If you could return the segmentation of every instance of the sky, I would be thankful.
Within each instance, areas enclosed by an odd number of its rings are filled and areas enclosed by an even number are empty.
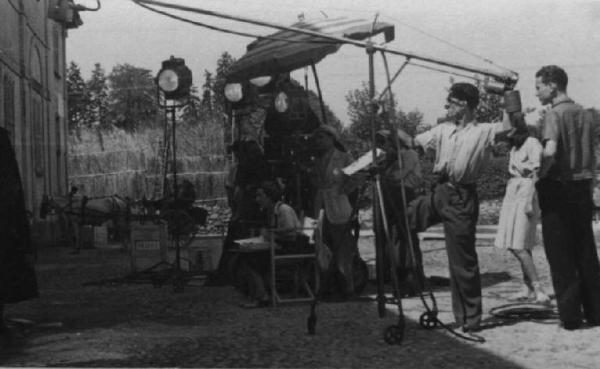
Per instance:
[[[284,25],[292,25],[302,13],[307,20],[343,16],[375,19],[394,24],[396,38],[385,46],[393,49],[453,62],[501,71],[501,67],[517,72],[520,77],[516,87],[520,92],[524,107],[541,108],[535,96],[535,73],[542,65],[555,64],[564,68],[569,76],[568,94],[585,107],[600,107],[600,1],[580,0],[541,1],[537,0],[354,0],[161,0],[167,2],[236,15]],[[149,11],[128,0],[100,0],[102,7],[98,12],[81,12],[83,26],[69,31],[67,41],[67,60],[76,62],[80,66],[85,79],[89,78],[94,64],[99,62],[109,73],[116,64],[127,63],[152,70],[156,75],[162,62],[172,55],[184,58],[194,77],[194,84],[202,86],[205,70],[214,72],[219,56],[227,50],[235,59],[244,55],[246,45],[254,39],[211,30],[181,22]],[[348,123],[346,94],[368,80],[368,60],[365,50],[347,44],[338,51],[316,65],[325,101],[344,123]],[[431,124],[444,114],[444,104],[451,75],[409,65],[393,85],[393,91],[402,111],[420,110],[424,115],[424,123]],[[177,15],[216,26],[266,36],[276,30],[191,13],[166,10]],[[375,57],[375,84],[378,91],[385,89],[385,72],[380,56]],[[403,57],[389,55],[388,60],[392,74],[405,62]],[[78,4],[94,6],[96,0],[75,0]],[[304,81],[304,70],[293,73],[294,78]],[[314,89],[313,76],[309,74],[309,88]],[[471,81],[463,77],[454,76],[455,81]],[[374,42],[383,44],[383,38],[375,37]],[[472,77],[472,73],[455,71]],[[534,111],[529,119],[537,119]]]

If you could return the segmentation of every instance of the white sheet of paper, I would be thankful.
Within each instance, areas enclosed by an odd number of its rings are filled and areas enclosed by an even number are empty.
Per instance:
[[[362,169],[366,168],[368,166],[372,163],[372,152],[370,151],[361,156],[360,158],[341,170],[347,175],[351,175]],[[378,157],[386,152],[378,148],[376,150],[376,156]]]
[[[242,239],[235,240],[234,242],[240,245],[240,248],[251,249],[256,249],[269,248],[270,246],[270,242],[263,237],[261,236],[257,236],[259,237],[254,237]]]

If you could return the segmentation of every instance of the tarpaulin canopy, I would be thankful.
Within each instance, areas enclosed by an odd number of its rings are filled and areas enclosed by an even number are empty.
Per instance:
[[[270,76],[281,73],[286,73],[318,62],[328,55],[334,53],[342,46],[342,42],[326,38],[313,34],[305,34],[289,30],[283,30],[256,40],[247,46],[247,53],[230,66],[227,76],[228,82],[239,82],[261,76]],[[394,26],[387,23],[364,19],[334,18],[311,22],[301,21],[294,24],[289,28],[303,29],[328,35],[356,40],[362,40],[366,38],[383,32],[387,41],[394,38]]]

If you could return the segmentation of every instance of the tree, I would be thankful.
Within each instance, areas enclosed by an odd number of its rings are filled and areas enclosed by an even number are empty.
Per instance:
[[[226,75],[229,68],[236,60],[227,52],[223,52],[217,62],[217,66],[214,79],[212,81],[212,94],[213,102],[212,106],[215,111],[215,113],[219,114],[226,111],[226,107],[227,103],[224,94],[224,88],[226,84]]]
[[[361,88],[350,91],[346,96],[346,100],[348,103],[348,114],[350,118],[350,122],[349,131],[361,140],[370,142],[371,138],[371,128],[370,124],[371,108],[368,85],[364,81]],[[423,117],[422,113],[416,110],[406,113],[397,108],[397,104],[395,100],[391,103],[389,99],[384,99],[379,105],[377,114],[375,118],[375,129],[378,130],[393,127],[401,128],[411,135],[415,134],[417,130],[417,126],[421,124]]]
[[[181,107],[181,113],[180,118],[184,123],[191,124],[196,124],[203,119],[205,115],[203,111],[203,103],[201,99],[198,95],[198,89],[194,84],[190,88],[190,93],[189,98],[186,99],[186,103]]]
[[[90,121],[89,116],[88,106],[90,99],[85,83],[81,75],[81,71],[79,67],[75,62],[71,61],[67,70],[67,91],[68,97],[67,101],[68,107],[68,126],[70,130],[75,130],[87,125]]]
[[[113,124],[128,131],[132,131],[143,125],[154,125],[157,117],[158,105],[156,99],[156,94],[157,88],[150,70],[136,67],[126,63],[116,65],[108,77],[110,88],[109,99],[110,117]]]
[[[227,52],[223,52],[217,62],[217,66],[214,77],[210,76],[211,78],[209,82],[212,98],[212,103],[211,108],[212,118],[216,121],[223,116],[229,110],[227,101],[224,95],[224,90],[226,83],[226,75],[229,68],[236,60]],[[226,140],[232,135],[232,128],[227,119],[223,119],[222,124],[224,128],[224,136]]]
[[[206,69],[204,72],[205,81],[202,87],[202,95],[201,100],[202,108],[211,114],[213,113],[215,100],[214,102],[213,95],[214,97],[213,88],[214,80],[211,73]]]
[[[91,124],[96,124],[98,127],[103,129],[108,128],[108,88],[107,79],[105,75],[105,70],[101,67],[100,63],[95,63],[90,80],[86,83],[89,94],[89,106],[88,106]]]

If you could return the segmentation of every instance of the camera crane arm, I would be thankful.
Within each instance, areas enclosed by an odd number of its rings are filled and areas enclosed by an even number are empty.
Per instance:
[[[352,39],[314,31],[307,29],[282,25],[276,23],[258,20],[247,17],[238,16],[210,10],[174,4],[153,0],[131,0],[139,4],[150,5],[182,11],[184,11],[221,18],[245,23],[308,35],[331,41],[335,43],[348,44],[370,50],[379,51],[412,59],[439,65],[459,70],[480,74],[492,78],[496,81],[504,84],[506,90],[512,89],[518,80],[518,73],[508,70],[509,71],[500,72],[485,68],[481,68],[464,64],[441,59],[431,56],[427,56],[374,44],[369,41],[361,41]],[[388,34],[385,41],[391,41],[393,38],[393,34]]]

